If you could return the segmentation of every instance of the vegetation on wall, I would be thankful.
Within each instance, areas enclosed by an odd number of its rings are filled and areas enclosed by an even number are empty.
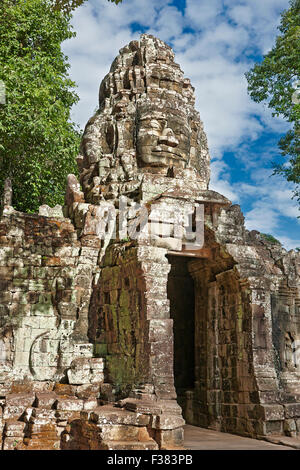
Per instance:
[[[265,240],[270,243],[274,244],[278,244],[281,245],[281,242],[273,236],[270,234],[260,233],[260,236]]]
[[[54,4],[54,9],[67,12],[69,13],[87,1],[88,0],[52,0],[53,6]],[[122,0],[107,0],[113,3],[118,4],[122,2]]]

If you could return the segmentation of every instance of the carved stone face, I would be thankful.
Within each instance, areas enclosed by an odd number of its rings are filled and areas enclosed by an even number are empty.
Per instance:
[[[176,167],[185,168],[188,162],[189,156],[189,146],[188,129],[186,124],[183,120],[173,117],[164,116],[164,118],[151,118],[148,114],[140,117],[137,135],[137,154],[138,162],[141,166],[152,167]]]
[[[80,180],[86,201],[96,204],[102,199],[115,199],[122,193],[136,193],[142,173],[152,173],[170,177],[190,168],[196,170],[199,183],[203,189],[207,189],[209,180],[209,155],[206,137],[200,117],[195,108],[194,90],[189,80],[185,79],[179,65],[174,62],[174,55],[169,47],[161,41],[149,35],[142,35],[140,41],[134,41],[120,51],[109,72],[101,83],[99,98],[99,110],[89,121],[84,132],[78,162],[81,174]]]

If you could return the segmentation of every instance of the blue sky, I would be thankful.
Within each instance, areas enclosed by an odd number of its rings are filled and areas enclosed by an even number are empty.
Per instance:
[[[246,227],[275,235],[288,250],[300,245],[300,214],[296,201],[291,199],[293,186],[279,176],[272,176],[272,162],[280,159],[276,143],[287,127],[283,120],[272,117],[271,112],[265,105],[253,103],[247,93],[247,84],[244,74],[273,46],[278,30],[281,12],[289,6],[289,0],[125,0],[117,6],[105,0],[90,0],[75,12],[72,22],[77,36],[64,44],[64,50],[71,64],[70,75],[77,82],[80,101],[73,110],[73,118],[82,128],[97,108],[98,90],[101,81],[109,70],[112,61],[121,47],[144,32],[153,34],[171,45],[174,50],[176,60],[195,88],[196,104],[206,131],[212,160],[211,188],[225,195],[234,203],[240,204],[245,216]]]

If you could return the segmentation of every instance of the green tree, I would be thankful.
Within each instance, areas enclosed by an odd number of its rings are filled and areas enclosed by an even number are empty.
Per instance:
[[[61,52],[61,42],[74,36],[70,26],[70,15],[54,9],[50,0],[1,0],[0,9],[0,82],[5,83],[6,95],[5,104],[0,104],[0,192],[2,191],[5,178],[10,177],[13,185],[13,204],[16,209],[29,212],[35,212],[41,204],[53,205],[63,202],[67,174],[76,172],[76,158],[80,137],[80,133],[75,124],[70,121],[70,109],[79,100],[74,90],[75,84],[69,79],[67,57]]]
[[[291,126],[287,133],[280,139],[279,146],[282,156],[286,157],[287,161],[282,165],[273,163],[274,169],[274,173],[279,173],[284,175],[288,181],[295,183],[295,189],[294,193],[300,204],[300,81],[300,0],[290,0],[290,7],[282,13],[279,29],[280,33],[277,37],[275,44],[271,51],[264,56],[262,63],[255,65],[246,75],[248,82],[248,91],[250,95],[255,102],[259,102],[266,101],[272,110],[273,116],[282,116]]]
[[[69,13],[87,1],[88,0],[52,0],[53,5],[54,9],[62,11]],[[118,4],[122,2],[122,0],[107,0],[113,3]]]

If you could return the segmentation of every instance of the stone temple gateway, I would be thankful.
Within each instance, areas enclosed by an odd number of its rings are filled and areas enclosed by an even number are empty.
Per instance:
[[[15,211],[11,205],[11,187],[8,180],[5,189],[0,226],[0,434],[3,449],[171,449],[183,446],[183,423],[259,438],[274,435],[300,435],[300,254],[270,242],[258,232],[246,230],[240,208],[221,195],[209,189],[210,160],[207,142],[200,116],[195,109],[193,88],[175,61],[173,51],[164,43],[149,34],[121,49],[100,87],[98,112],[87,122],[78,158],[80,181],[69,174],[64,208],[41,206],[39,214],[26,214]]]

